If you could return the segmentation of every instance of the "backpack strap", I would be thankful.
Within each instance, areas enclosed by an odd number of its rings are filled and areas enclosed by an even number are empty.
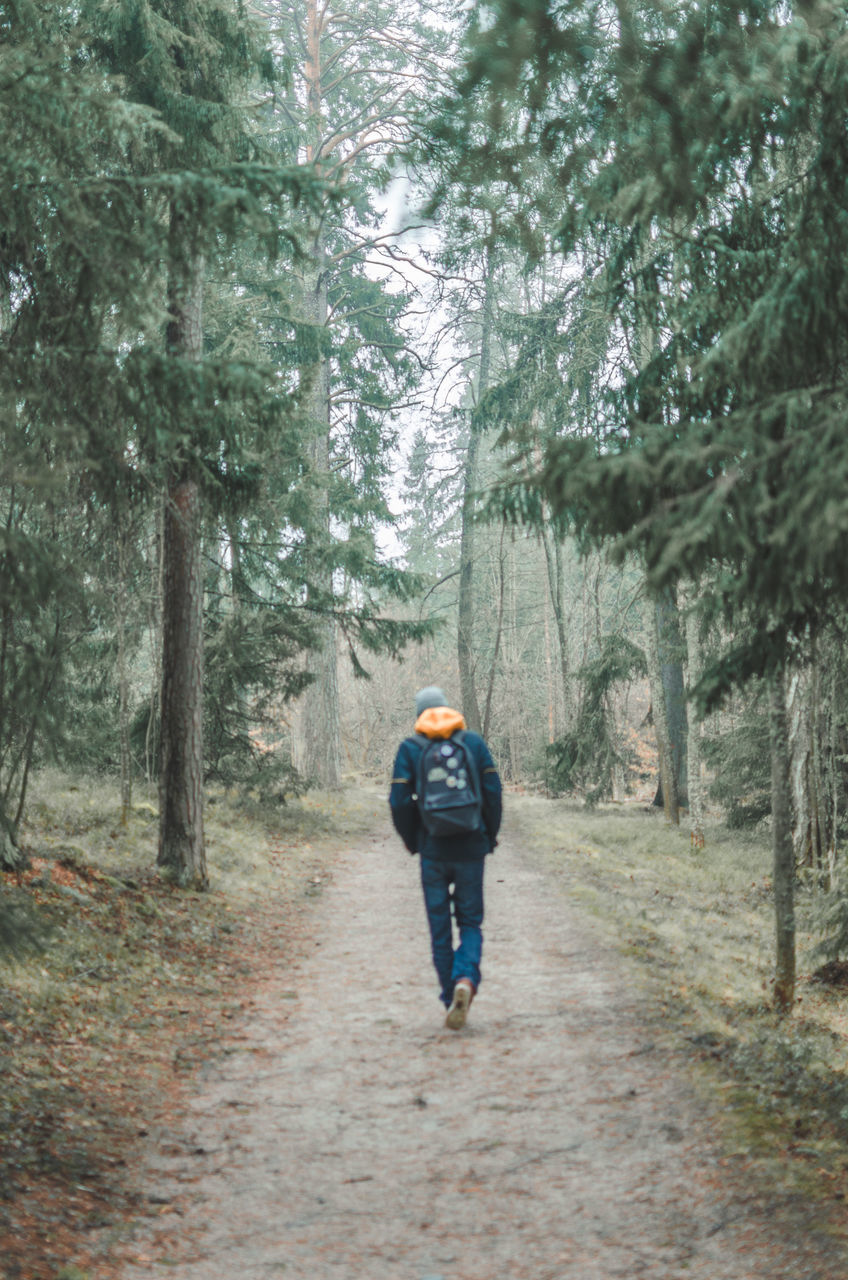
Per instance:
[[[404,744],[417,749],[418,754],[413,763],[414,772],[414,776],[412,780],[415,790],[416,798],[418,794],[420,786],[420,775],[421,761],[424,749],[432,740],[420,733],[417,733],[404,739]]]

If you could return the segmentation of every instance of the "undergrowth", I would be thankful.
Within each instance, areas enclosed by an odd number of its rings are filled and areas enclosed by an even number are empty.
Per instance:
[[[797,888],[797,932],[799,967],[796,1010],[790,1018],[777,1018],[771,1002],[774,955],[774,915],[769,834],[741,833],[714,822],[708,826],[706,849],[692,850],[687,827],[669,827],[659,812],[636,806],[604,806],[593,812],[570,802],[511,797],[509,810],[525,844],[541,858],[572,901],[592,913],[610,941],[638,964],[672,1034],[693,1062],[709,1063],[709,1076],[723,1091],[731,1143],[739,1153],[779,1164],[784,1176],[791,1161],[793,1178],[842,1198],[848,1187],[848,992],[817,981],[815,924],[821,913],[816,889],[807,882]]]

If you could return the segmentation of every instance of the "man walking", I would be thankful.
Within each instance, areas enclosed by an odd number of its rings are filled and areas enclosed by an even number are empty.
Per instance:
[[[500,778],[484,738],[466,729],[463,715],[449,707],[442,689],[431,685],[416,694],[415,736],[400,743],[394,766],[389,800],[393,822],[410,853],[420,855],[422,885],[432,944],[433,959],[440,985],[440,998],[447,1008],[446,1027],[461,1030],[481,980],[484,863],[486,855],[494,850],[502,809]],[[454,949],[450,907],[457,923],[459,941]]]

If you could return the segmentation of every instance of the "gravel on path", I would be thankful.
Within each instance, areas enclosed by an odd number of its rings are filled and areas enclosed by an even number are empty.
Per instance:
[[[165,1273],[174,1280],[609,1280],[647,1276],[657,1280],[846,1280],[845,1245],[817,1225],[795,1195],[759,1188],[747,1178],[743,1162],[723,1155],[716,1124],[686,1069],[686,1059],[657,1029],[631,967],[597,935],[511,834],[487,863],[484,981],[463,1032],[446,1031],[430,958],[417,866],[384,826],[368,843],[339,851],[321,901],[310,907],[310,935],[295,966],[267,974],[237,1035],[198,1079],[185,1113],[152,1134],[138,1187],[163,1213],[155,1220],[138,1222],[124,1252],[123,1280]]]

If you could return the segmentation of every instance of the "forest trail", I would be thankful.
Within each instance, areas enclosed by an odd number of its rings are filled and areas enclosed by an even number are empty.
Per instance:
[[[383,823],[371,841],[339,851],[328,886],[309,914],[310,935],[295,966],[266,974],[243,1025],[227,1031],[226,1050],[202,1071],[184,1113],[150,1134],[138,1188],[163,1214],[136,1223],[132,1240],[122,1245],[122,1280],[166,1274],[176,1280],[607,1280],[651,1275],[652,1280],[844,1280],[848,1266],[838,1243],[816,1227],[803,1203],[788,1193],[757,1193],[740,1158],[722,1156],[707,1105],[688,1082],[681,1045],[653,1032],[626,962],[595,938],[592,923],[574,914],[563,894],[523,853],[513,829],[488,864],[483,986],[463,1033],[445,1031],[430,960],[416,865]]]

